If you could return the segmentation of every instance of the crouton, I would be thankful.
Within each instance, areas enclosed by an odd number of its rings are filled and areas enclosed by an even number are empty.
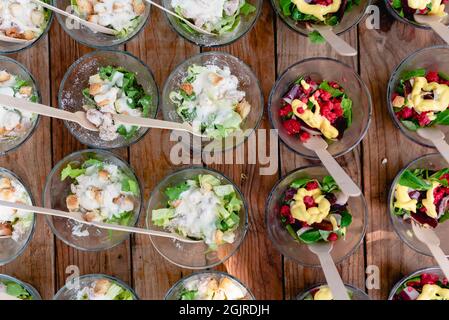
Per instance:
[[[78,209],[79,209],[79,200],[76,195],[68,195],[66,199],[66,204],[69,211],[74,211]]]
[[[181,90],[182,90],[189,95],[189,96],[193,94],[193,88],[192,84],[188,83],[184,83],[180,86]]]
[[[248,115],[250,111],[251,107],[251,105],[244,99],[237,105],[236,110],[236,112],[240,115],[242,119],[245,119]]]

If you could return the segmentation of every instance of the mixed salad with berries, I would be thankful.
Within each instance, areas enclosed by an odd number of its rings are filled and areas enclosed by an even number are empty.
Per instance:
[[[439,224],[449,219],[449,168],[445,168],[438,171],[423,169],[405,170],[400,176],[399,181],[395,187],[394,198],[394,213],[406,220],[413,219],[419,223],[425,225],[435,228]]]
[[[242,208],[243,203],[238,196],[234,186],[229,184],[223,185],[219,179],[211,175],[200,175],[195,178],[188,180],[165,190],[165,194],[168,200],[166,208],[157,209],[152,211],[152,221],[155,225],[189,238],[200,240],[204,240],[211,250],[217,250],[218,246],[227,243],[233,243],[235,240],[235,230],[238,228],[240,221],[239,213]]]
[[[134,300],[134,296],[133,293],[116,282],[108,279],[100,279],[95,281],[90,285],[84,287],[78,291],[76,295],[75,300]]]
[[[445,6],[448,2],[448,0],[389,0],[390,6],[402,17],[415,22],[414,16],[415,14],[422,15],[431,15],[433,16],[444,17],[448,15],[445,11]]]
[[[236,76],[232,74],[230,68],[226,66],[222,68],[216,65],[208,64],[201,66],[195,64],[190,66],[187,71],[187,75],[182,81],[177,91],[171,92],[169,97],[175,106],[177,113],[183,121],[190,123],[195,131],[213,139],[223,139],[234,133],[241,131],[241,126],[243,122],[249,114],[251,109],[249,102],[245,98],[247,94],[243,91],[239,90],[239,80]]]
[[[447,278],[441,278],[438,274],[426,273],[422,274],[405,280],[396,292],[392,300],[449,300],[449,287]]]
[[[321,181],[309,178],[299,178],[293,181],[289,187],[284,193],[280,205],[280,217],[281,221],[291,236],[298,242],[309,244],[323,241],[332,242],[345,237],[347,229],[352,222],[352,216],[349,212],[347,207],[348,198],[339,188],[331,176],[325,176]]]
[[[392,96],[392,105],[396,116],[403,125],[409,130],[415,131],[421,128],[437,125],[449,125],[449,75],[443,72],[431,71],[421,68],[420,69],[412,70],[404,73],[401,78],[395,92]]]
[[[352,124],[352,110],[353,102],[347,95],[342,87],[336,82],[324,80],[320,82],[315,82],[308,76],[302,76],[293,83],[283,98],[281,106],[278,113],[281,118],[283,126],[288,135],[294,136],[303,142],[307,142],[311,135],[322,135],[328,140],[338,140],[342,138],[344,133]]]
[[[12,281],[0,280],[0,301],[3,300],[33,300],[33,296],[21,285],[19,283]]]
[[[31,0],[2,0],[0,3],[0,35],[20,39],[31,41],[37,39],[45,30],[50,20],[51,12],[47,9],[36,3]],[[50,2],[47,0],[41,0],[46,3]]]
[[[136,200],[140,193],[138,182],[134,178],[129,176],[121,169],[116,165],[103,161],[94,158],[90,158],[80,165],[69,163],[61,172],[61,182],[70,177],[72,182],[70,186],[70,193],[66,198],[66,204],[69,211],[81,213],[86,221],[95,221],[123,225],[129,225],[133,218],[135,209],[137,205]],[[81,237],[89,235],[88,229],[82,230],[86,225],[75,223],[72,230],[73,235]]]
[[[203,30],[219,35],[230,33],[234,31],[239,27],[242,17],[248,16],[256,11],[256,7],[245,0],[210,0],[206,1],[202,0],[171,0],[171,6],[178,15],[184,18]],[[188,32],[194,34],[198,32],[181,20],[178,20],[179,24]]]
[[[145,11],[145,4],[143,0],[71,0],[71,6],[77,15],[90,22],[113,29],[117,32],[117,37],[121,38],[125,38],[135,30],[139,24]]]
[[[192,278],[193,279],[186,280],[179,295],[179,300],[240,300],[245,298],[246,292],[241,286],[231,279],[225,276],[222,277],[209,275],[205,275]]]
[[[82,91],[85,98],[85,104],[83,107],[86,111],[86,118],[99,129],[99,137],[105,141],[112,141],[121,136],[126,139],[132,139],[138,133],[139,127],[127,125],[118,125],[114,123],[113,114],[122,114],[137,117],[148,117],[152,106],[152,97],[146,93],[143,87],[137,81],[137,74],[120,67],[108,66],[99,68],[99,73],[89,77],[89,88],[86,88]]]
[[[330,289],[327,285],[323,285],[318,287],[311,290],[304,298],[304,300],[334,300],[333,295]],[[352,291],[348,290],[348,295],[351,300],[353,295]]]

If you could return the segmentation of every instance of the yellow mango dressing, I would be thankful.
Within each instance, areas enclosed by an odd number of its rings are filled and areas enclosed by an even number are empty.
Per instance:
[[[329,214],[331,205],[330,203],[321,192],[319,188],[312,190],[308,190],[304,188],[299,188],[294,198],[294,202],[291,208],[291,212],[293,217],[298,220],[303,221],[310,225],[314,223],[319,223],[323,221]],[[304,197],[308,196],[312,197],[317,205],[316,207],[307,208],[304,202]]]
[[[314,16],[321,21],[325,21],[325,15],[329,14],[330,13],[334,13],[338,11],[341,5],[341,0],[334,0],[332,4],[325,6],[317,4],[311,4],[307,3],[303,0],[292,0],[292,1],[297,7],[299,11],[305,14],[313,15]]]
[[[443,111],[447,109],[449,105],[449,86],[444,84],[440,84],[435,82],[428,83],[427,79],[423,77],[416,77],[414,79],[412,91],[408,101],[407,105],[414,108],[418,112],[439,112]],[[423,96],[427,93],[431,92],[435,93],[434,94],[434,99],[424,99]]]
[[[440,286],[433,284],[425,284],[422,289],[422,290],[421,294],[417,297],[417,300],[449,300],[449,289],[441,288]]]
[[[431,11],[427,14],[431,15],[442,16],[448,15],[445,12],[445,5],[441,3],[443,1],[441,0],[408,0],[408,4],[410,8],[418,10],[424,10],[430,3],[431,5]]]

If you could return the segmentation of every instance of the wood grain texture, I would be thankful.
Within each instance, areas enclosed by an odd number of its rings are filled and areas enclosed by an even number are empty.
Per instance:
[[[52,234],[43,217],[38,216],[33,239],[25,252],[14,261],[0,268],[0,273],[4,273],[15,277],[34,286],[40,293],[43,298],[49,299],[53,297],[55,280],[54,271],[54,244]],[[41,204],[41,196],[46,177],[51,168],[51,141],[50,120],[41,117],[37,128],[29,140],[17,149],[0,158],[0,166],[8,169],[16,173],[30,189],[36,204]],[[49,73],[48,37],[46,36],[30,49],[10,57],[25,65],[36,80],[44,103],[48,103],[50,98]]]
[[[406,138],[393,124],[388,113],[386,95],[388,81],[391,73],[402,60],[413,52],[421,48],[441,43],[437,36],[431,31],[419,30],[394,20],[391,16],[387,15],[383,2],[377,2],[382,12],[380,30],[369,30],[362,24],[360,28],[360,42],[361,46],[360,61],[362,67],[361,74],[372,94],[374,106],[374,115],[369,132],[363,143],[364,149],[363,172],[365,191],[371,215],[366,241],[367,253],[367,264],[376,266],[380,268],[381,284],[379,290],[370,290],[370,295],[376,299],[386,299],[392,286],[404,276],[415,270],[423,267],[435,265],[433,260],[415,252],[401,242],[391,225],[387,205],[388,192],[392,181],[396,175],[407,163],[421,155],[434,152],[432,149],[421,147]],[[387,163],[381,164],[385,158]]]

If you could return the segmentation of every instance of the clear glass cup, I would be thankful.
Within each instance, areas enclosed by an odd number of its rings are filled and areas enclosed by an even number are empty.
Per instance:
[[[421,24],[413,20],[401,16],[392,6],[392,0],[384,0],[387,10],[395,19],[399,21],[407,24],[414,27],[422,29],[431,30],[429,26]],[[446,25],[448,25],[449,23],[449,17],[446,16],[440,21]],[[449,14],[449,8],[447,5],[445,8],[445,12]]]
[[[80,289],[85,287],[89,287],[96,281],[103,279],[109,280],[114,282],[125,289],[130,291],[133,296],[133,300],[140,300],[136,293],[131,287],[121,280],[117,278],[108,275],[100,274],[90,274],[86,275],[83,275],[77,278],[70,280],[78,281],[79,287],[75,288],[72,287],[72,283],[64,285],[55,295],[52,300],[77,300],[77,295]]]
[[[231,180],[220,173],[214,170],[202,167],[189,167],[175,172],[164,178],[153,190],[148,204],[146,220],[147,228],[164,231],[163,229],[154,225],[152,221],[152,210],[163,208],[167,206],[167,198],[164,192],[167,187],[176,185],[189,179],[193,179],[200,175],[209,174],[219,179],[224,184],[232,184],[237,193],[237,197],[244,203],[239,215],[240,219],[239,227],[235,231],[235,241],[231,244],[224,244],[219,246],[217,251],[210,251],[208,245],[201,241],[197,243],[186,243],[163,237],[150,236],[151,241],[156,249],[165,259],[178,266],[191,269],[202,269],[211,268],[222,263],[232,256],[239,248],[246,234],[248,227],[248,208],[243,195],[237,186]]]
[[[427,246],[415,237],[411,225],[410,220],[405,220],[401,217],[394,214],[394,195],[395,187],[398,182],[400,177],[404,171],[408,169],[411,170],[419,168],[434,170],[438,170],[449,167],[448,163],[444,159],[440,154],[428,154],[420,157],[414,160],[401,170],[394,179],[391,185],[388,199],[389,203],[390,219],[396,232],[403,242],[407,244],[412,249],[422,254],[429,256],[433,256]],[[445,222],[438,225],[434,230],[440,239],[441,241],[440,247],[444,252],[449,253],[449,222]]]
[[[345,13],[341,22],[333,27],[333,31],[338,35],[339,35],[349,30],[355,26],[361,21],[365,14],[367,8],[371,2],[370,0],[362,0],[360,4],[357,6],[354,5],[350,11]],[[272,5],[276,12],[288,27],[297,32],[305,36],[306,36],[313,30],[306,27],[305,23],[299,23],[290,17],[283,14],[283,11],[280,5],[280,0],[271,0]]]
[[[47,24],[45,28],[41,34],[37,38],[32,41],[24,43],[15,43],[0,41],[0,54],[11,54],[19,52],[26,49],[30,48],[35,45],[38,41],[45,37],[49,30],[53,20],[53,12],[49,10],[49,16]],[[46,2],[50,4],[54,5],[54,1],[52,0],[47,0]]]
[[[269,237],[276,248],[285,256],[306,267],[319,267],[320,263],[316,255],[310,251],[307,245],[294,240],[282,223],[280,217],[280,206],[282,197],[284,193],[295,179],[302,178],[315,178],[320,180],[329,174],[325,168],[321,166],[310,166],[297,169],[289,173],[278,182],[273,188],[268,198],[266,206],[265,219]],[[364,197],[362,195],[358,197],[350,197],[348,201],[348,210],[352,217],[352,222],[347,231],[345,239],[340,239],[333,244],[333,249],[330,253],[335,263],[339,263],[354,253],[362,242],[365,235],[368,222],[368,211]]]
[[[345,284],[346,289],[352,294],[352,299],[350,300],[371,300],[370,298],[365,292],[358,288],[354,286],[347,284]],[[321,287],[328,285],[325,283],[320,283],[316,285],[313,285],[315,286],[309,288],[303,292],[299,294],[296,298],[296,300],[309,300],[308,297],[313,292],[317,290]]]
[[[440,276],[440,280],[445,278],[445,276],[442,271],[439,267],[430,267],[426,268],[420,269],[406,276],[396,283],[395,285],[392,289],[389,295],[388,300],[393,300],[394,297],[396,293],[403,284],[410,279],[421,275],[427,273],[436,274]]]
[[[0,266],[8,264],[14,260],[23,253],[28,246],[32,239],[34,233],[36,222],[36,218],[33,214],[33,221],[31,226],[29,229],[19,241],[16,241],[10,238],[4,239],[0,239]],[[22,186],[28,194],[29,199],[33,204],[34,202],[31,192],[19,177],[14,173],[4,168],[0,168],[0,178],[3,177],[9,178],[17,184]]]
[[[67,156],[56,164],[47,178],[43,194],[43,203],[44,207],[65,211],[68,211],[66,203],[66,198],[71,192],[71,179],[61,180],[61,172],[68,164],[79,165],[93,156],[99,160],[115,165],[127,175],[137,181],[139,189],[139,194],[134,197],[134,217],[129,221],[129,226],[135,226],[138,220],[142,206],[143,198],[141,183],[132,168],[123,160],[114,154],[103,150],[81,150],[73,153]],[[46,216],[47,222],[56,236],[66,244],[80,250],[87,251],[99,251],[109,249],[118,245],[124,241],[129,237],[129,233],[120,231],[116,231],[101,229],[92,226],[82,227],[89,232],[89,236],[83,237],[73,236],[72,229],[75,224],[72,220],[56,217]]]
[[[200,279],[204,277],[209,277],[217,279],[218,281],[223,278],[227,278],[231,280],[234,284],[242,290],[242,292],[246,292],[245,297],[241,300],[255,300],[254,296],[248,288],[239,280],[233,276],[229,274],[224,272],[215,271],[211,271],[199,272],[194,273],[181,279],[174,284],[165,295],[164,300],[180,300],[180,296],[181,292],[185,286],[185,284],[189,281]]]
[[[38,102],[40,102],[41,98],[40,92],[37,84],[34,78],[27,68],[15,60],[5,56],[0,56],[0,70],[4,70],[13,75],[17,76],[26,81],[33,87],[33,90],[38,98]],[[39,121],[39,117],[37,114],[32,124],[22,136],[13,139],[0,141],[0,155],[5,155],[5,154],[18,148],[31,137],[37,127]]]
[[[100,49],[114,47],[124,44],[132,39],[139,34],[139,33],[146,25],[149,20],[150,12],[150,5],[146,4],[146,8],[144,14],[140,17],[140,21],[134,30],[125,37],[119,37],[98,32],[94,32],[88,28],[62,15],[57,15],[57,20],[64,30],[66,32],[76,41],[84,45],[95,48]],[[72,0],[54,0],[56,7],[65,11],[75,14],[71,6]]]
[[[125,51],[102,50],[90,53],[82,57],[73,64],[66,73],[61,83],[58,96],[58,108],[71,112],[84,111],[83,106],[84,97],[81,90],[89,87],[89,77],[99,72],[99,68],[111,65],[122,67],[131,72],[136,73],[138,83],[143,86],[146,93],[152,96],[153,100],[152,108],[149,113],[149,118],[155,118],[157,114],[158,102],[158,89],[151,70],[138,58]],[[75,138],[83,144],[93,148],[108,149],[126,147],[139,141],[149,130],[145,128],[140,128],[135,136],[128,140],[120,136],[116,139],[112,141],[104,141],[99,138],[99,133],[88,130],[73,122],[64,121],[64,124]]]
[[[268,105],[268,114],[272,127],[278,130],[279,137],[288,148],[302,156],[308,159],[319,159],[314,152],[304,147],[300,140],[292,136],[288,135],[282,124],[282,120],[278,113],[279,110],[282,105],[282,99],[285,95],[294,81],[303,75],[308,75],[315,81],[321,81],[325,80],[338,82],[344,89],[347,95],[353,102],[353,121],[350,127],[345,131],[343,136],[340,140],[330,143],[328,149],[332,156],[337,157],[342,156],[357,146],[365,136],[370,125],[372,113],[372,102],[370,92],[358,74],[350,67],[336,60],[329,58],[310,58],[296,63],[289,67],[278,79],[270,94]]]
[[[28,291],[32,297],[32,300],[42,300],[40,295],[38,291],[32,286],[31,285],[20,280],[11,276],[3,274],[0,274],[0,282],[5,281],[9,281],[14,282],[20,285]]]
[[[206,47],[214,47],[228,45],[240,39],[250,31],[256,22],[261,12],[263,0],[246,0],[246,2],[256,7],[256,11],[247,16],[242,15],[241,18],[240,25],[232,32],[217,36],[212,36],[205,34],[187,32],[179,22],[178,18],[168,14],[165,15],[170,25],[180,36],[196,45]],[[173,7],[171,5],[172,0],[162,0],[163,6],[168,9],[174,11]]]
[[[435,148],[435,146],[429,141],[419,136],[416,132],[408,130],[395,115],[392,103],[392,98],[396,88],[404,72],[420,68],[424,68],[428,71],[441,71],[449,73],[449,46],[433,46],[416,51],[406,58],[396,67],[391,76],[388,84],[387,99],[388,111],[396,127],[398,127],[405,136],[416,143],[431,148]],[[449,133],[449,126],[439,126],[439,129],[447,136]]]
[[[161,99],[162,103],[162,110],[164,119],[168,121],[179,122],[184,122],[176,111],[176,105],[170,100],[169,96],[172,91],[177,91],[182,83],[187,74],[188,67],[194,64],[199,65],[215,65],[221,68],[228,66],[233,75],[237,77],[239,81],[239,90],[243,91],[247,94],[245,98],[251,105],[251,110],[248,116],[242,123],[241,128],[244,134],[236,139],[233,135],[221,140],[213,140],[205,138],[201,139],[196,137],[191,141],[189,147],[195,150],[199,149],[198,145],[211,150],[222,151],[234,148],[245,141],[246,138],[252,134],[259,125],[263,115],[264,107],[264,101],[260,83],[258,79],[249,66],[239,59],[227,53],[221,52],[206,52],[194,56],[188,59],[176,67],[165,82]],[[201,140],[198,144],[193,141],[196,139]]]

